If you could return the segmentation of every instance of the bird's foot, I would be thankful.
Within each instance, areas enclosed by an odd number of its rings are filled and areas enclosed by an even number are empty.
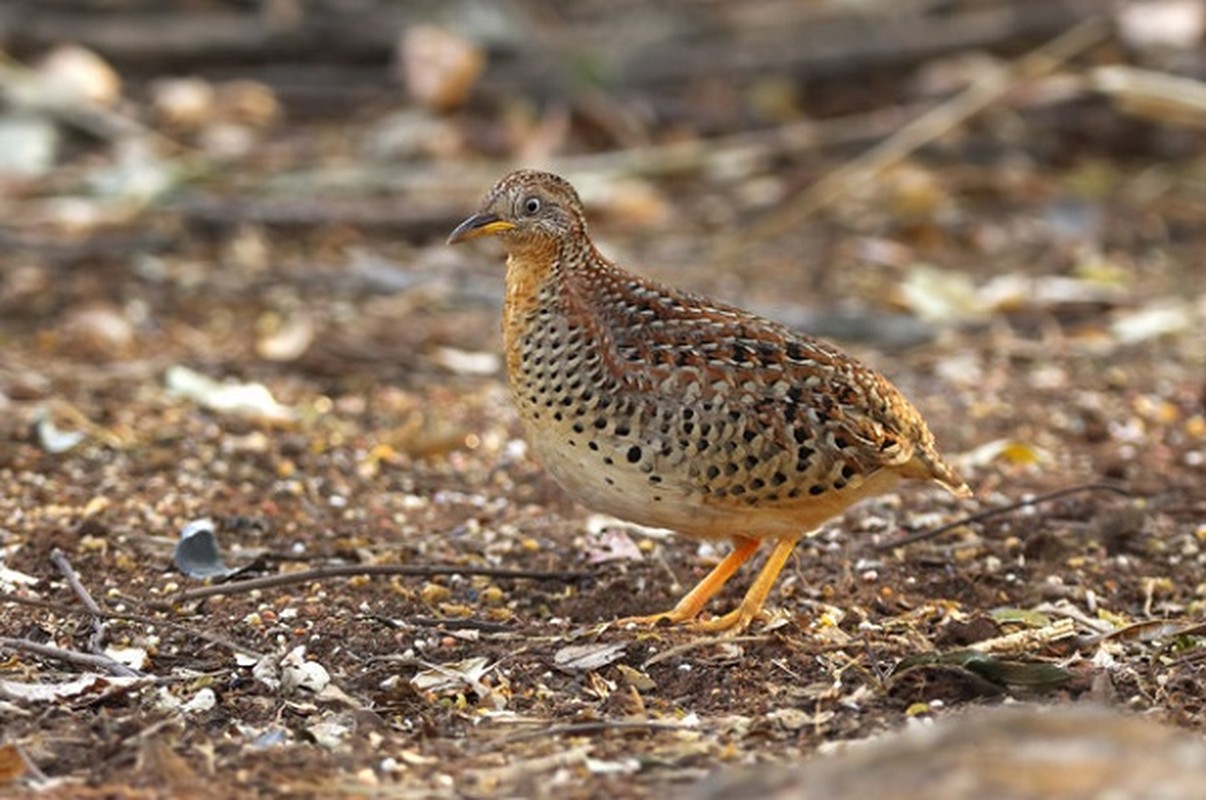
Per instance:
[[[744,633],[762,614],[761,608],[747,608],[744,604],[723,615],[705,620],[697,620],[691,625],[692,629],[699,632],[720,633],[725,636],[735,636]]]
[[[745,632],[753,622],[762,616],[761,608],[748,608],[743,605],[721,616],[702,620],[698,619],[696,614],[687,614],[675,609],[657,614],[645,616],[629,617],[618,620],[615,624],[622,626],[630,624],[639,626],[654,627],[674,625],[688,625],[692,631],[700,632],[721,633],[726,636],[735,636]]]
[[[628,617],[617,620],[616,624],[622,626],[631,624],[639,626],[654,627],[662,625],[675,625],[693,620],[695,616],[676,608],[668,611],[651,615]]]

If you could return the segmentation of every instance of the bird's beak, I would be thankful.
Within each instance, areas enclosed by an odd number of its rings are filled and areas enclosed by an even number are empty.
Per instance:
[[[456,244],[483,236],[505,232],[516,227],[513,223],[504,220],[496,215],[488,213],[479,213],[471,216],[458,225],[451,233],[447,241],[449,245]]]

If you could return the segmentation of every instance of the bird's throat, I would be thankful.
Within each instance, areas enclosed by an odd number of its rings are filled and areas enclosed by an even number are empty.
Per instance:
[[[527,329],[543,301],[542,296],[549,282],[554,279],[554,270],[558,268],[556,255],[541,249],[513,250],[508,256],[506,264],[505,295],[502,323],[508,373],[514,374],[520,355],[520,345]]]

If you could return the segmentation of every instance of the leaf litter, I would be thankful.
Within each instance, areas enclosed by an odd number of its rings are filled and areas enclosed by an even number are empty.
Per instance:
[[[1108,65],[1062,50],[1040,70],[992,53],[975,74],[922,57],[941,92],[901,75],[856,98],[816,75],[777,86],[705,69],[668,79],[683,40],[652,61],[561,65],[591,90],[547,109],[516,93],[529,83],[468,34],[402,42],[399,65],[420,103],[399,100],[395,86],[361,107],[369,125],[297,110],[267,77],[149,85],[78,52],[52,67],[88,90],[33,110],[33,126],[0,112],[0,133],[29,153],[24,174],[3,158],[6,242],[0,272],[0,585],[3,591],[0,787],[207,787],[220,794],[356,793],[639,797],[696,792],[753,764],[756,777],[796,785],[801,760],[838,770],[859,761],[835,747],[891,730],[889,755],[957,711],[993,703],[1050,704],[1097,753],[1148,735],[1115,712],[1105,723],[1079,713],[1085,700],[1163,717],[1166,741],[1193,744],[1204,725],[1201,685],[1206,439],[1199,186],[1200,153],[1183,143],[1202,113],[1166,51],[1195,18],[1192,3],[1163,3],[1176,24],[1154,27],[1117,12],[1135,52],[1095,51]],[[913,396],[979,492],[968,507],[920,489],[876,499],[805,539],[772,599],[773,613],[748,636],[723,641],[677,629],[616,627],[614,619],[661,609],[710,568],[724,549],[595,518],[568,502],[528,456],[501,383],[497,327],[502,272],[492,252],[446,253],[440,241],[509,161],[550,162],[582,184],[608,250],[670,282],[832,330]],[[907,764],[935,775],[994,775],[975,754],[952,746],[951,761],[906,754],[877,789],[906,799]],[[225,582],[220,550],[199,526],[201,551],[179,563],[180,531],[209,519],[233,554],[256,553],[250,580]],[[719,20],[751,37],[799,32],[772,2]],[[965,729],[1043,742],[1047,718],[975,722]],[[748,59],[788,75],[775,47],[752,48]],[[0,79],[10,100],[30,73],[7,65]],[[615,86],[648,98],[636,115],[610,95]],[[635,59],[642,37],[614,36],[611,43]],[[1153,785],[1175,770],[1127,765]],[[770,214],[786,233],[772,238],[751,223]],[[1173,757],[1176,747],[1137,747],[1135,757]],[[910,125],[919,98],[942,113]],[[541,24],[572,27],[587,5]],[[987,513],[1026,496],[1044,500],[1006,513]],[[1027,775],[1027,748],[1002,750]],[[958,3],[925,23],[962,21]],[[1108,484],[1127,494],[1054,490]],[[910,324],[881,348],[889,319]],[[731,607],[744,587],[734,585],[714,605]],[[850,147],[892,143],[852,161]],[[55,563],[65,553],[83,593]],[[904,153],[898,131],[926,140]],[[1097,32],[1068,23],[1086,47]],[[491,36],[507,37],[509,6]],[[1114,776],[1106,759],[1084,774]]]

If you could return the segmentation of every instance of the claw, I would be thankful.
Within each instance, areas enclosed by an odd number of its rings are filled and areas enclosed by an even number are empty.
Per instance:
[[[704,605],[723,585],[736,569],[757,550],[758,540],[740,538],[735,549],[706,577],[670,611],[649,616],[625,618],[619,622],[653,626],[666,620],[671,624],[690,622],[693,630],[703,632],[721,632],[725,635],[737,635],[747,630],[762,613],[766,597],[794,548],[797,539],[783,539],[777,542],[770,556],[738,607],[719,617],[701,621],[695,620]]]

